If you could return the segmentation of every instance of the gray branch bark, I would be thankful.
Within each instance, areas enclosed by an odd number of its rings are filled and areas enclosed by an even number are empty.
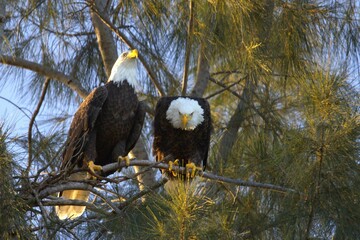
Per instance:
[[[88,95],[88,91],[83,88],[80,83],[72,79],[72,77],[48,67],[46,67],[43,65],[33,62],[20,58],[14,56],[0,55],[0,63],[14,66],[19,67],[33,71],[48,78],[56,80],[62,83],[70,88],[80,95],[80,97],[84,98]]]
[[[274,191],[285,193],[291,193],[302,194],[297,191],[293,189],[281,186],[271,184],[267,183],[261,183],[252,181],[248,181],[240,179],[236,179],[220,176],[209,172],[197,171],[196,175],[209,179],[213,180],[217,182],[228,183],[240,186],[251,187]],[[98,195],[101,195],[99,191],[95,190],[94,187],[96,184],[96,180],[91,181],[83,182],[69,182],[60,184],[58,183],[53,183],[53,185],[45,186],[41,186],[41,190],[37,192],[37,196],[40,201],[52,195],[65,190],[69,190],[74,189],[91,191]],[[157,162],[155,163],[151,161],[147,160],[132,160],[129,166],[133,166],[148,167],[156,169],[168,169],[169,165],[165,163]],[[112,173],[124,167],[127,167],[125,161],[116,163],[112,163],[104,166],[102,172],[106,174]],[[22,190],[18,189],[16,190],[20,192],[20,196],[26,201],[29,206],[35,206],[37,203],[37,199],[30,193],[21,194]],[[173,171],[181,173],[186,173],[186,171],[190,171],[191,174],[191,169],[186,169],[185,167],[173,166]],[[153,189],[160,183],[156,183],[149,189]],[[75,204],[82,204],[82,202],[78,202]],[[27,188],[23,190],[27,192]],[[35,187],[33,191],[36,191]]]

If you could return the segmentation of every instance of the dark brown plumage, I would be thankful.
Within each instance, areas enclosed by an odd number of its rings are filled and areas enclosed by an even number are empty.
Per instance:
[[[83,161],[88,162],[92,160],[97,165],[105,165],[117,160],[119,156],[127,156],[128,152],[133,148],[141,132],[145,112],[138,100],[133,88],[126,82],[119,84],[112,82],[108,82],[103,86],[99,87],[92,92],[80,106],[74,117],[69,131],[69,135],[63,156],[63,163],[62,168],[64,169],[72,163],[76,163],[78,167],[83,167]]]
[[[103,86],[101,86],[92,91],[80,106],[75,114],[69,130],[68,138],[63,155],[63,160],[61,169],[65,171],[66,175],[74,169],[89,169],[93,170],[90,162],[101,166],[118,161],[118,157],[126,157],[129,152],[135,145],[140,135],[145,115],[145,112],[142,105],[138,100],[135,90],[136,63],[137,51],[135,50],[122,54],[114,65],[109,81]],[[66,205],[57,207],[56,211],[60,219],[73,218],[80,216],[86,208],[82,206],[76,206]],[[60,193],[60,196],[67,199],[88,200],[89,192],[78,190],[68,190]],[[91,177],[84,172],[72,173],[68,178],[71,180],[83,180]]]
[[[210,143],[211,125],[211,121],[210,108],[208,103],[204,98],[184,97],[163,97],[158,101],[155,112],[154,127],[154,132],[153,153],[155,156],[157,161],[162,161],[167,155],[171,155],[173,159],[179,159],[181,167],[191,162],[193,163],[198,167],[205,169],[207,161],[209,147]],[[182,118],[186,115],[189,118],[186,126],[181,126],[182,122]],[[174,104],[169,111],[170,104],[175,101],[179,101],[176,105]],[[175,126],[170,120],[171,118],[175,121]],[[177,123],[181,124],[178,127],[176,124]],[[171,177],[173,174],[167,174]],[[200,112],[202,108],[203,113]]]

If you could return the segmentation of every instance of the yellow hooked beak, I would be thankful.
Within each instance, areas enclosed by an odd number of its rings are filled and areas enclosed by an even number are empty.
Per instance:
[[[130,51],[129,52],[127,56],[129,58],[137,58],[138,56],[138,50],[136,49],[134,49]]]
[[[187,126],[188,121],[191,120],[191,116],[187,114],[183,114],[182,116],[181,114],[181,119],[184,130]]]

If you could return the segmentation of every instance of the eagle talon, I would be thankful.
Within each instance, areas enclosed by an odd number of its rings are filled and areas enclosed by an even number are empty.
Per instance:
[[[119,156],[118,160],[119,162],[124,161],[125,161],[126,168],[127,167],[130,165],[130,161],[131,159],[127,156],[124,157],[120,156]]]
[[[174,162],[170,161],[169,161],[168,165],[169,163],[169,169],[168,169],[172,174],[175,178],[178,174],[178,173],[172,170],[173,166],[174,165],[179,166],[179,161],[177,158]]]
[[[196,174],[196,173],[198,170],[202,170],[201,168],[196,166],[194,163],[190,162],[185,166],[186,168],[187,178],[194,178]],[[191,168],[191,174],[190,171],[189,172],[188,169],[190,170]]]
[[[88,163],[88,167],[91,172],[95,175],[97,174],[94,172],[99,171],[103,170],[102,169],[102,166],[100,165],[95,165],[93,161],[91,161]],[[97,178],[95,177],[94,177],[93,174],[91,178]]]

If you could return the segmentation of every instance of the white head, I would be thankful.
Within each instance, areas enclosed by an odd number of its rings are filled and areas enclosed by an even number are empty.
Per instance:
[[[140,90],[139,84],[138,84],[136,75],[137,73],[137,62],[136,60],[138,56],[138,51],[135,49],[127,52],[123,52],[119,57],[115,63],[111,71],[111,74],[108,80],[108,81],[112,81],[115,83],[121,83],[125,80],[133,87],[137,90]]]
[[[174,128],[179,128],[183,130],[193,130],[204,121],[204,111],[196,100],[191,99],[189,98],[181,97],[172,101],[166,113],[166,119],[170,121],[170,122]]]

